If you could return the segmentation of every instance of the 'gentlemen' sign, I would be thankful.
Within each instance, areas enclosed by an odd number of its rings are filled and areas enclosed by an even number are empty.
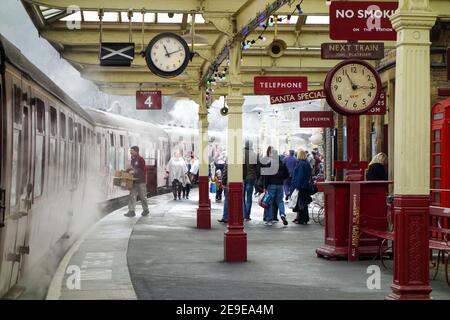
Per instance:
[[[287,103],[311,100],[320,99],[325,99],[325,94],[324,90],[312,90],[314,91],[309,91],[293,94],[291,93],[279,95],[271,95],[270,98],[270,103],[273,104]]]
[[[398,2],[383,2],[361,1],[332,1],[330,7],[330,38],[334,40],[396,40],[396,32],[392,26],[390,18],[398,7]]]
[[[272,76],[258,76],[254,78],[254,93],[263,95],[282,94],[291,93],[289,94],[294,94],[299,92],[303,92],[307,90],[307,77],[301,76],[284,76],[280,77]]]
[[[321,46],[321,59],[355,59],[374,60],[378,60],[384,58],[384,43],[380,42],[370,42],[365,43],[323,43]]]
[[[300,127],[304,128],[307,127],[318,127],[316,128],[332,127],[334,126],[333,117],[333,112],[331,111],[301,111],[300,114]]]

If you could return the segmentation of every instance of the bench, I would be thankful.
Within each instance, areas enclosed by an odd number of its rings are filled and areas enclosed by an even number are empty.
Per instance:
[[[430,206],[429,248],[432,257],[433,250],[438,250],[438,254],[436,266],[436,270],[433,276],[433,280],[435,279],[438,273],[441,260],[442,258],[445,268],[445,277],[448,285],[450,286],[450,281],[448,271],[448,267],[450,252],[450,208],[446,208],[435,206]],[[378,256],[379,255],[382,266],[386,268],[386,265],[384,264],[383,257],[389,248],[387,245],[387,241],[393,242],[395,238],[394,226],[392,216],[391,204],[388,204],[387,216],[382,218],[381,219],[387,219],[387,229],[373,229],[365,227],[365,221],[376,219],[380,219],[379,217],[372,217],[365,215],[361,215],[360,220],[360,231],[368,235],[381,239]]]

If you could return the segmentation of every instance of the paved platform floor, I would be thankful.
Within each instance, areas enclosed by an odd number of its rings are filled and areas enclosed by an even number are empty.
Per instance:
[[[252,221],[244,223],[248,239],[248,263],[224,263],[223,243],[226,225],[218,222],[222,215],[222,203],[215,203],[212,197],[212,227],[209,231],[196,229],[197,189],[194,189],[189,200],[174,201],[171,194],[150,198],[150,217],[140,217],[141,207],[137,208],[138,217],[128,219],[122,215],[128,210],[123,208],[114,212],[101,220],[71,249],[63,260],[49,290],[48,299],[181,299],[205,300],[216,299],[234,300],[257,299],[294,300],[327,299],[382,299],[389,293],[392,280],[392,270],[381,269],[381,289],[367,289],[367,268],[371,265],[380,266],[379,260],[366,260],[354,262],[325,260],[316,256],[315,249],[323,243],[323,227],[311,220],[309,225],[293,225],[294,214],[288,209],[288,226],[284,227],[281,222],[271,227],[264,226],[262,220],[262,210],[255,201],[252,212]],[[433,299],[450,299],[450,290],[441,273],[437,279],[431,282]],[[68,272],[68,266],[81,268],[81,282],[79,288],[75,288]],[[388,260],[387,265],[392,266],[392,262]]]

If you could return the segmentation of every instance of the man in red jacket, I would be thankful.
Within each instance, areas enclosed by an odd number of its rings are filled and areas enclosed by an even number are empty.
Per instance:
[[[134,217],[135,215],[136,196],[139,195],[142,205],[143,209],[142,216],[147,216],[149,213],[146,194],[145,171],[145,161],[139,154],[139,149],[137,146],[133,146],[130,148],[131,160],[131,168],[128,168],[126,171],[131,173],[136,180],[133,182],[133,187],[130,191],[128,206],[129,210],[128,213],[124,214],[127,217]]]

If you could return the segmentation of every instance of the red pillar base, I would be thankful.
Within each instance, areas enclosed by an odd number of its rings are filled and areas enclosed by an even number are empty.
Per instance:
[[[429,284],[429,213],[429,196],[419,195],[413,195],[403,196],[394,196],[394,224],[395,228],[394,247],[394,280],[391,286],[392,292],[385,298],[388,300],[427,300],[431,299],[430,294],[432,290]]]
[[[244,231],[243,220],[243,182],[230,182],[228,185],[228,230],[224,235],[224,260],[227,262],[247,262],[247,235]]]
[[[198,181],[199,189],[199,207],[197,210],[197,228],[204,229],[211,229],[211,208],[209,196],[209,184],[208,186],[209,178],[206,176],[200,176]]]

